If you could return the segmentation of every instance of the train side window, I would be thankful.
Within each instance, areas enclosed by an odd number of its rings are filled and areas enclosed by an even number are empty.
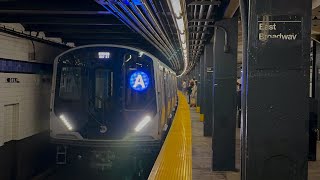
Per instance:
[[[103,104],[104,104],[111,99],[110,98],[113,96],[113,73],[111,70],[103,69],[97,69],[95,72],[95,107],[100,109],[103,108]]]
[[[60,85],[59,92],[59,96],[61,99],[68,100],[80,100],[81,96],[82,83],[81,78],[81,68],[79,67],[62,67],[61,72]]]

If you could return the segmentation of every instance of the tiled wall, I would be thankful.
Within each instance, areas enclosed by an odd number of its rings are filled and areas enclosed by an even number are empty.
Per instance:
[[[38,63],[30,62],[15,60],[0,58],[0,72],[13,73],[19,73],[38,74],[52,74],[52,71],[53,65],[51,64]]]
[[[16,132],[14,137],[13,135],[11,139],[19,140],[30,136],[36,134],[49,128],[50,93],[51,85],[52,64],[56,56],[66,50],[40,43],[16,37],[6,34],[0,32],[0,146],[7,142],[6,132]],[[18,111],[9,111],[12,107],[9,105],[16,105],[15,108],[18,107]],[[13,24],[15,29],[19,28],[23,30],[22,26],[18,24]],[[18,117],[16,122],[11,120]],[[12,128],[17,126],[19,128]]]

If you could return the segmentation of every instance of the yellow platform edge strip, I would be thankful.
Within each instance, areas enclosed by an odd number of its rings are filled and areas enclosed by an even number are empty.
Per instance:
[[[203,122],[204,120],[204,114],[200,114],[200,122]]]
[[[182,92],[178,92],[179,101],[176,113],[173,122],[166,139],[157,158],[155,163],[149,176],[148,180],[192,180],[192,134],[191,129],[190,110],[186,99]]]
[[[200,106],[196,107],[196,112],[199,113],[200,113]]]

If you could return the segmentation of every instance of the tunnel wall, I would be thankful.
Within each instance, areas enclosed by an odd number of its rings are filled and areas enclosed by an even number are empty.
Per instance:
[[[3,33],[0,33],[0,160],[0,180],[13,179],[28,179],[37,171],[36,167],[43,166],[41,159],[45,160],[46,156],[39,156],[46,153],[50,147],[49,142],[49,136],[48,132],[49,126],[50,97],[52,68],[52,64],[56,56],[66,50],[49,45],[29,40]],[[9,24],[17,30],[23,30],[23,26],[16,24]]]

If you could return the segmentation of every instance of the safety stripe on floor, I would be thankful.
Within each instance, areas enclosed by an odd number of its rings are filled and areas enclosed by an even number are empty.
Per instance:
[[[167,137],[162,147],[157,159],[155,163],[148,179],[151,180],[192,180],[192,135],[191,128],[190,111],[189,106],[185,97],[181,92],[178,92],[179,101],[177,109],[172,125],[170,129]]]

